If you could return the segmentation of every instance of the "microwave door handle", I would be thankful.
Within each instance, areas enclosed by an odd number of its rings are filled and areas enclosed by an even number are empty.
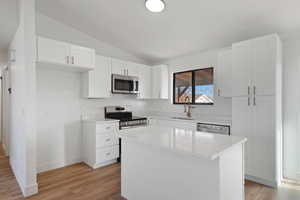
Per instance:
[[[138,93],[138,89],[139,85],[138,87],[139,82],[138,81],[134,81],[134,93]]]
[[[135,93],[136,88],[135,81],[132,81],[133,85],[133,91],[131,91],[131,93]]]

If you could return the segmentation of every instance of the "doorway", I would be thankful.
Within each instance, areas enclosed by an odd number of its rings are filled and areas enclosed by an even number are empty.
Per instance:
[[[9,142],[10,122],[10,76],[9,67],[5,66],[1,72],[1,82],[0,87],[1,91],[0,100],[0,105],[1,103],[0,110],[1,113],[0,118],[0,130],[2,147],[6,156],[9,156]]]

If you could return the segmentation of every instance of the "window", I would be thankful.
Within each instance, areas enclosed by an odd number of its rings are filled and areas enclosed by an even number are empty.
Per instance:
[[[213,95],[214,95],[213,72],[213,68],[204,68],[206,69],[201,69],[189,71],[174,73],[173,78],[173,104],[195,104],[212,105],[214,102]]]

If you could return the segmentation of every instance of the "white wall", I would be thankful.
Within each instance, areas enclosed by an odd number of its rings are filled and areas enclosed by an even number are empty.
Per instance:
[[[7,51],[9,50],[5,49],[0,49],[0,67],[1,67],[6,64],[7,64],[8,56],[8,52]]]
[[[136,114],[144,110],[146,102],[142,101],[137,101],[135,97],[121,95],[114,95],[113,98],[102,100],[88,100],[81,98],[80,91],[81,87],[80,74],[76,73],[51,70],[38,68],[37,73],[37,102],[38,106],[37,131],[37,163],[39,172],[61,167],[81,161],[80,149],[81,147],[81,115],[89,115],[100,114],[102,118],[104,114],[104,106],[111,105],[126,105],[132,108]],[[38,13],[37,20],[37,31],[39,35],[89,47],[95,48],[97,52],[102,55],[144,63],[139,59],[121,50],[100,42],[89,36],[63,24]]]
[[[283,145],[284,153],[284,163],[283,161],[284,169],[284,176],[288,178],[300,180],[300,115],[300,92],[299,88],[300,82],[300,38],[298,39],[288,39],[283,42],[283,135],[284,141]]]
[[[19,0],[19,26],[13,40],[10,45],[10,49],[16,50],[16,62],[12,63],[10,67],[11,87],[12,88],[11,101],[10,138],[9,148],[10,156],[10,163],[24,196],[28,196],[37,192],[36,173],[36,132],[35,127],[36,123],[35,112],[36,91],[35,86],[35,19],[35,0]]]
[[[81,161],[81,156],[80,152],[81,146],[81,116],[93,116],[104,117],[104,106],[111,105],[124,105],[128,106],[136,113],[142,113],[145,106],[145,102],[136,100],[135,97],[119,95],[113,97],[109,99],[91,100],[81,98],[81,88],[80,73],[67,72],[45,69],[38,69],[37,74],[37,97],[38,105],[37,146],[37,155],[38,171],[44,171],[69,165]]]
[[[149,107],[151,114],[156,115],[162,115],[173,116],[184,115],[183,110],[183,105],[174,105],[171,103],[172,95],[172,73],[174,72],[211,67],[214,67],[215,73],[215,78],[214,83],[217,84],[216,76],[218,69],[218,54],[220,50],[214,50],[196,53],[182,57],[171,60],[165,63],[169,65],[169,72],[170,86],[169,90],[170,92],[169,96],[171,97],[170,100],[152,100]],[[193,117],[201,120],[226,121],[231,121],[231,98],[226,98],[218,97],[215,91],[215,101],[214,105],[195,105],[192,111]]]

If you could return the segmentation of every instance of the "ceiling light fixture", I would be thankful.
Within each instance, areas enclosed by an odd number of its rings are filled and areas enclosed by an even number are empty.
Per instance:
[[[145,5],[148,10],[152,12],[158,13],[163,11],[165,8],[165,4],[164,0],[145,0]]]

